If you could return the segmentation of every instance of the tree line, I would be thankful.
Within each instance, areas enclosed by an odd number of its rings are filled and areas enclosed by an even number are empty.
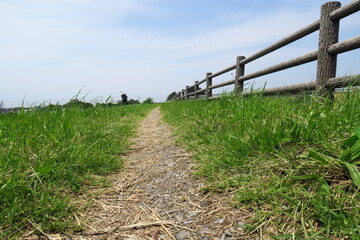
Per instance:
[[[51,109],[49,110],[56,109],[74,107],[82,108],[103,107],[114,107],[128,105],[132,105],[141,104],[140,100],[136,100],[132,99],[128,100],[128,96],[126,94],[122,94],[121,96],[121,100],[114,102],[96,103],[94,104],[90,102],[86,102],[78,99],[76,98],[72,99],[68,102],[67,103],[62,105],[60,104],[51,104],[44,106],[40,106],[34,107],[34,109],[39,110],[46,110]],[[149,97],[142,102],[142,104],[150,104],[154,103],[153,98]]]

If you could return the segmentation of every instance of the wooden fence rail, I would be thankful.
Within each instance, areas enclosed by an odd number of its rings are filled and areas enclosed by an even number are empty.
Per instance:
[[[360,35],[341,42],[338,42],[340,20],[360,10],[360,0],[355,0],[342,7],[340,2],[327,2],[321,6],[321,14],[320,19],[312,23],[275,43],[266,48],[247,57],[243,56],[237,56],[235,64],[215,73],[206,73],[206,77],[199,81],[195,81],[194,85],[187,86],[174,96],[172,100],[180,100],[189,99],[190,97],[199,98],[200,95],[204,95],[208,98],[212,98],[212,90],[218,88],[234,84],[234,93],[249,94],[244,91],[244,82],[259,77],[311,62],[317,61],[317,73],[315,82],[302,83],[283,87],[272,88],[263,90],[264,95],[273,95],[285,93],[298,93],[304,91],[310,91],[317,90],[320,95],[330,95],[334,88],[344,87],[350,84],[356,85],[360,85],[360,74],[349,76],[336,78],[337,55],[349,51],[360,48]],[[245,65],[304,37],[319,30],[318,50],[290,60],[269,67],[249,74],[245,74]],[[233,70],[235,70],[235,78],[232,80],[213,85],[213,78]],[[199,86],[205,82],[206,86],[203,90]]]

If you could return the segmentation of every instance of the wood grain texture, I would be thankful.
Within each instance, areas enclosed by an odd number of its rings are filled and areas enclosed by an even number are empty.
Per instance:
[[[206,82],[206,78],[204,79],[200,81],[199,80],[199,85]]]
[[[210,77],[213,78],[228,72],[234,70],[236,67],[236,65],[237,64],[233,65],[220,71],[213,74],[212,73]]]
[[[295,58],[282,63],[277,64],[273,66],[258,71],[250,74],[248,74],[237,79],[239,81],[245,81],[254,78],[262,76],[279,71],[289,68],[290,68],[307,63],[317,60],[318,52],[316,51],[313,52],[309,53],[300,57]]]
[[[314,61],[317,59],[317,51],[316,51],[309,53],[300,57],[292,59],[282,63],[257,71],[253,73],[242,76],[240,78],[232,80],[227,81],[219,84],[213,85],[209,88],[214,89],[226,86],[233,84],[237,81],[242,82],[258,77],[259,77],[279,71],[283,70],[307,63]]]
[[[236,60],[236,66],[235,79],[239,79],[242,75],[243,77],[245,73],[245,65],[240,63],[242,62],[241,61],[245,59],[245,56],[238,56]],[[243,91],[244,89],[244,81],[235,80],[235,86],[234,90],[235,94],[236,94]]]
[[[206,88],[202,89],[201,89],[197,91],[197,93],[198,95],[202,93],[206,92]]]
[[[199,81],[195,81],[194,88],[194,92],[196,100],[198,97],[198,93],[197,93],[199,86],[198,87]]]
[[[347,40],[337,43],[334,44],[329,47],[327,51],[329,54],[334,55],[349,51],[359,48],[360,48],[360,36],[356,36]]]
[[[355,0],[342,7],[337,9],[330,14],[330,19],[333,21],[337,21],[350,15],[360,10],[360,0]]]
[[[315,82],[300,84],[266,90],[266,94],[291,91],[289,93],[300,91],[316,89],[318,93],[324,96],[330,93],[334,87],[341,87],[346,83],[341,80],[347,79],[349,83],[348,78],[336,78],[337,56],[338,54],[360,48],[360,35],[338,43],[339,33],[339,20],[360,10],[360,0],[355,0],[342,7],[340,2],[330,2],[326,3],[321,6],[321,18],[266,48],[259,51],[247,57],[242,56],[238,57],[235,64],[213,74],[208,72],[205,79],[195,82],[194,89],[194,93],[187,94],[183,92],[178,98],[185,99],[186,96],[192,96],[199,97],[200,93],[206,93],[206,98],[212,98],[212,89],[214,89],[234,84],[234,92],[238,93],[243,91],[245,81],[290,68],[317,60],[317,70]],[[308,35],[319,29],[318,50],[296,58],[269,67],[249,74],[245,75],[245,65],[261,57]],[[235,79],[212,85],[212,78],[219,76],[235,69]],[[200,90],[199,84],[206,83],[206,88]],[[354,84],[360,84],[359,81],[349,81]]]
[[[339,77],[335,78],[327,79],[329,80],[325,83],[328,87],[335,88],[346,87],[350,85],[360,85],[360,74],[355,74],[355,75]]]
[[[210,88],[212,84],[212,77],[209,77],[213,74],[209,72],[207,73],[206,74],[206,98],[208,99],[212,97],[212,89]]]
[[[290,85],[288,86],[278,87],[266,89],[262,92],[260,92],[264,95],[271,95],[286,94],[290,94],[299,93],[305,91],[311,91],[316,90],[316,82],[307,82],[309,83],[305,83]],[[334,78],[328,79],[327,83],[326,81],[326,86],[331,89],[335,88],[339,88],[348,86],[352,84],[356,85],[360,84],[360,75],[358,74],[356,75],[349,76]],[[250,93],[244,93],[246,94],[244,95],[248,94]]]
[[[235,83],[235,79],[227,81],[221,83],[212,85],[210,88],[210,89],[214,89],[218,88],[223,87],[234,84]]]
[[[188,99],[189,99],[189,86],[186,86],[185,91],[185,98]]]
[[[336,76],[336,72],[337,56],[329,54],[327,50],[332,45],[338,42],[339,30],[339,22],[330,20],[330,14],[341,6],[340,2],[329,2],[322,5],[321,9],[320,28],[319,36],[318,59],[317,69],[316,88],[319,94],[324,95],[328,93],[329,91],[325,84],[327,80]]]
[[[290,35],[277,42],[266,48],[250,56],[243,60],[242,60],[241,64],[246,64],[251,62],[259,58],[276,50],[289,44],[306,36],[318,30],[320,25],[320,21],[318,20],[301,29]]]

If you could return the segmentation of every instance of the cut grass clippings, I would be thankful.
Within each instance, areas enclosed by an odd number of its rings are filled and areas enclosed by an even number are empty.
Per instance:
[[[77,228],[74,215],[79,206],[72,206],[70,196],[89,187],[97,187],[107,183],[102,176],[119,170],[122,166],[121,154],[129,145],[129,137],[133,135],[138,121],[154,106],[150,105],[135,105],[137,106],[105,107],[96,107],[88,108],[72,107],[23,111],[16,114],[0,114],[0,239],[14,239],[19,237],[26,231],[30,230],[48,232],[59,232],[73,230]]]
[[[217,100],[178,101],[162,104],[162,110],[166,121],[177,127],[177,134],[181,136],[180,141],[193,151],[199,165],[198,175],[205,176],[212,184],[203,191],[217,191],[232,190],[236,196],[235,206],[244,207],[254,212],[254,218],[246,225],[249,232],[258,232],[274,239],[325,239],[343,238],[360,239],[360,196],[359,192],[360,182],[359,164],[360,160],[360,95],[358,89],[342,93],[333,101],[305,95],[298,97],[264,97],[260,94],[246,97],[226,95]]]

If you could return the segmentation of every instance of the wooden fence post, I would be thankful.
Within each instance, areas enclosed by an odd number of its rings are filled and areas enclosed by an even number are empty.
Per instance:
[[[183,90],[182,88],[181,95],[181,100],[184,100],[185,92],[184,88]]]
[[[194,88],[195,99],[199,98],[198,97],[198,94],[196,93],[198,90],[198,85],[199,81],[195,81]]]
[[[328,53],[328,48],[333,44],[338,43],[339,29],[339,21],[332,21],[330,18],[330,14],[335,10],[341,7],[341,2],[328,2],[321,6],[320,28],[319,35],[319,42],[318,53],[317,68],[316,89],[320,96],[330,96],[332,89],[328,89],[325,85],[327,80],[336,76],[337,55],[332,55]]]
[[[213,74],[209,72],[207,73],[206,74],[206,98],[208,99],[212,97],[212,89],[209,88],[212,86],[212,78],[209,76]]]
[[[244,58],[245,60],[245,56],[238,56],[236,60],[236,64],[235,81],[235,87],[234,91],[236,95],[244,90],[244,82],[242,81],[238,81],[239,77],[244,76],[245,72],[245,65],[240,63]]]
[[[189,99],[189,94],[188,96],[189,92],[189,89],[188,91],[189,86],[186,86],[185,90],[186,98],[187,99]]]

